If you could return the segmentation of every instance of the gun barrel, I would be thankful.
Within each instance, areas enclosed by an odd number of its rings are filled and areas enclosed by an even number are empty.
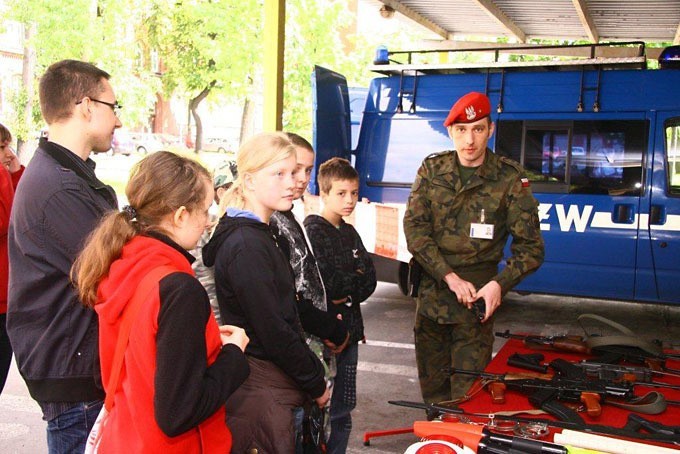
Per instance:
[[[450,368],[450,374],[458,374],[475,376],[481,378],[495,380],[503,380],[505,376],[497,374],[486,373],[482,371],[477,371],[462,369],[454,368]]]
[[[637,377],[637,380],[646,382],[650,380],[652,375],[659,375],[680,378],[680,374],[662,370],[656,370],[649,368],[638,366],[633,366],[605,363],[582,361],[574,364],[588,373],[598,373],[598,371],[603,371],[618,374],[618,373],[633,374]]]

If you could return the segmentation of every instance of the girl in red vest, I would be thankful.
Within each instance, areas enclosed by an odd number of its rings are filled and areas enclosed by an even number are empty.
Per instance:
[[[73,275],[83,302],[94,308],[99,317],[99,347],[103,385],[108,397],[113,393],[113,404],[101,430],[100,453],[229,453],[231,448],[231,435],[225,421],[225,401],[248,377],[249,367],[243,352],[249,340],[242,329],[234,326],[218,326],[211,311],[207,294],[190,268],[193,258],[187,251],[194,248],[204,230],[209,226],[208,213],[214,194],[209,173],[196,162],[168,152],[158,152],[140,161],[133,170],[125,192],[130,205],[106,217],[92,235],[74,267]],[[133,319],[118,386],[113,389],[111,377],[112,362],[123,316],[145,275],[160,267],[170,271],[155,284]]]

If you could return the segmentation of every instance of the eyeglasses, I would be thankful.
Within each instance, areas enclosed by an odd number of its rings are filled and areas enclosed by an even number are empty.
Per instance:
[[[116,117],[120,117],[123,106],[117,102],[113,103],[108,102],[99,100],[94,98],[88,97],[91,101],[109,106],[113,111],[113,112]],[[82,103],[82,100],[79,101],[75,103],[77,105]]]

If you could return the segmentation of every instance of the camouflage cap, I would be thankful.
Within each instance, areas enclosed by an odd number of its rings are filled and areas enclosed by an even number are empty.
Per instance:
[[[232,160],[228,160],[220,163],[215,169],[213,173],[213,185],[215,189],[226,185],[232,183],[236,180],[238,175],[236,162]]]
[[[447,127],[454,123],[471,123],[482,119],[491,114],[491,107],[489,99],[486,95],[476,92],[470,92],[460,98],[453,106],[444,122],[444,126]]]

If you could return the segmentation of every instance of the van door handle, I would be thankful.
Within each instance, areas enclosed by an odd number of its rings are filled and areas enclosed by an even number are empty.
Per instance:
[[[649,220],[649,224],[662,225],[666,223],[666,209],[664,205],[651,205],[650,209]]]
[[[618,223],[632,224],[634,221],[635,208],[633,204],[615,204],[613,214],[613,222]]]

